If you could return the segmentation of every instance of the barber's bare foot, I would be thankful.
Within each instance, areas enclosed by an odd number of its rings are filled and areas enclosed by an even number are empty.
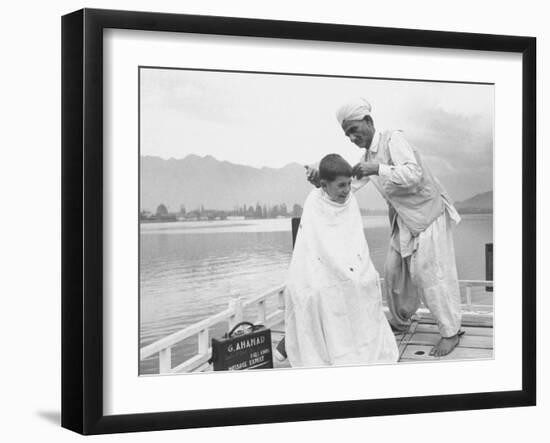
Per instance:
[[[447,338],[442,337],[438,343],[431,350],[429,355],[437,357],[441,357],[447,355],[453,351],[458,344],[460,340],[460,336],[458,334],[454,336]]]

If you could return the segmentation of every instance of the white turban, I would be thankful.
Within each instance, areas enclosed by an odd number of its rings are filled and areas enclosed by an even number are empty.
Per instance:
[[[360,120],[371,113],[371,106],[369,102],[363,98],[359,97],[349,101],[343,105],[339,108],[336,114],[337,120],[341,126],[345,120]]]

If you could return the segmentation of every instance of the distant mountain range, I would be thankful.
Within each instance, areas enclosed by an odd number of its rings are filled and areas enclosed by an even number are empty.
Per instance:
[[[285,203],[290,211],[295,203],[302,205],[312,186],[306,181],[304,167],[296,163],[289,164],[282,168],[256,168],[218,160],[210,156],[202,157],[195,155],[189,155],[183,159],[173,159],[165,160],[157,157],[145,156],[141,157],[141,208],[153,211],[163,202],[171,212],[178,211],[182,204],[189,210],[193,210],[202,206],[206,209],[230,210],[244,205],[253,206],[257,204],[278,205]]]
[[[457,210],[461,213],[493,213],[493,191],[489,191],[483,193],[477,194],[470,198],[459,202],[455,202],[455,206]]]
[[[192,154],[182,159],[164,159],[157,157],[141,156],[141,209],[155,212],[157,207],[162,203],[172,212],[177,212],[183,204],[188,212],[202,207],[206,209],[231,210],[244,205],[253,206],[257,204],[270,206],[285,203],[290,211],[295,203],[302,206],[312,186],[305,180],[305,171],[303,165],[292,163],[280,168],[258,168],[220,161],[209,155],[204,157]],[[487,192],[455,204],[460,212],[492,212],[492,192]],[[386,207],[384,201],[370,188],[357,194],[360,207],[371,210],[380,210]]]

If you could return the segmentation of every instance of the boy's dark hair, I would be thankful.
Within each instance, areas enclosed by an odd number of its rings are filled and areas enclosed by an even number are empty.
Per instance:
[[[321,161],[319,165],[319,178],[323,180],[333,181],[339,176],[352,177],[352,167],[344,158],[337,154],[327,154]]]

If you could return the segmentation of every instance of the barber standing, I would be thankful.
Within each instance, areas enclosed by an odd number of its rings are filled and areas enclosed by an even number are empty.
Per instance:
[[[362,150],[360,160],[353,168],[355,179],[352,186],[358,189],[371,181],[389,205],[391,236],[384,272],[386,284],[386,298],[392,317],[390,321],[395,330],[407,330],[412,318],[422,300],[437,322],[441,338],[431,351],[429,355],[442,356],[449,354],[459,343],[461,332],[460,294],[456,267],[452,227],[460,221],[460,217],[442,186],[423,162],[419,153],[407,140],[401,131],[376,131],[371,113],[371,106],[364,98],[357,98],[341,106],[337,112],[337,119],[347,137]],[[308,180],[313,183],[318,182],[318,171],[311,167],[308,171]]]

